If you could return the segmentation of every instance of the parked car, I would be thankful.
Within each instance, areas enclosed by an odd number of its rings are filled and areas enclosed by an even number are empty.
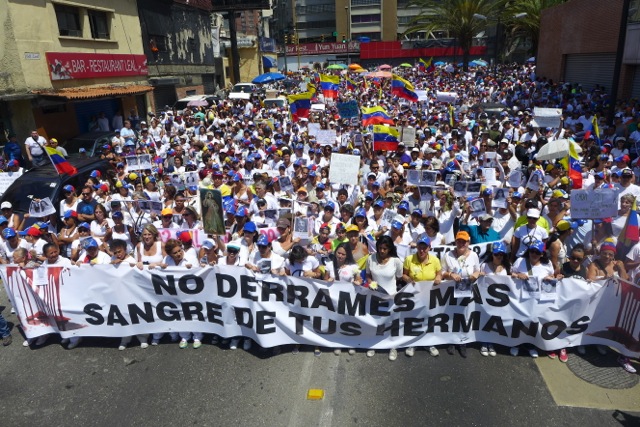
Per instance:
[[[111,140],[116,134],[113,132],[107,132],[102,131],[98,132],[92,132],[81,134],[62,143],[61,145],[67,152],[69,158],[80,157],[80,148],[85,148],[88,157],[99,157],[103,151],[102,147],[106,144],[110,144]]]
[[[264,93],[264,90],[257,85],[252,83],[236,83],[233,87],[229,93],[229,99],[249,99],[253,95],[259,95]]]
[[[201,106],[210,107],[218,102],[221,99],[215,95],[192,95],[179,100],[173,105],[173,109],[177,112],[178,115],[182,115],[183,110],[188,106]]]
[[[99,170],[104,178],[111,174],[115,175],[115,170],[108,160],[91,158],[71,158],[67,160],[78,170],[77,174],[70,176],[65,174],[59,175],[51,163],[27,171],[11,184],[0,199],[0,203],[7,201],[12,203],[14,211],[22,215],[28,213],[32,199],[43,199],[47,197],[52,201],[53,206],[57,209],[63,196],[62,188],[67,185],[71,185],[79,192],[89,177],[92,171]],[[25,227],[37,222],[37,218],[29,218]]]
[[[287,107],[288,106],[288,102],[286,98],[284,97],[278,97],[276,98],[267,98],[263,100],[263,105],[265,109],[273,109],[271,108],[283,109]]]

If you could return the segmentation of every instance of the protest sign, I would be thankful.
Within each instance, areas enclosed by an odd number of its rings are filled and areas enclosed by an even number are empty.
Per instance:
[[[202,214],[202,222],[203,228],[207,234],[218,235],[225,235],[224,213],[223,210],[222,198],[220,190],[204,188],[199,188],[199,195]]]
[[[593,190],[572,190],[570,195],[571,205],[571,217],[575,219],[599,219],[603,218],[616,217],[618,213],[618,208],[617,191],[613,189],[595,189]]]
[[[331,183],[355,185],[358,183],[358,177],[360,166],[360,156],[342,154],[338,153],[332,153],[331,158],[331,167],[329,171],[329,182]]]
[[[428,92],[429,91],[423,90],[414,90],[414,92],[418,97],[418,101],[420,102],[429,101]]]
[[[318,123],[309,123],[307,127],[308,129],[308,135],[313,136],[317,136],[319,130],[320,132],[321,128],[319,123]]]
[[[56,214],[56,210],[53,205],[51,201],[48,197],[41,199],[35,199],[31,201],[29,208],[29,216],[36,218],[41,218],[50,215]]]
[[[398,128],[400,133],[400,141],[404,143],[406,147],[414,147],[416,139],[416,129],[413,127],[407,126],[403,126]]]
[[[562,109],[558,108],[544,108],[534,107],[534,118],[536,123],[538,127],[543,128],[560,128],[562,113]]]
[[[77,336],[116,337],[171,331],[185,331],[211,333],[224,337],[250,337],[264,348],[295,343],[334,348],[382,349],[459,343],[488,342],[508,346],[530,343],[543,350],[552,350],[580,345],[601,344],[613,347],[619,353],[632,357],[640,355],[633,331],[640,330],[638,310],[626,310],[628,305],[638,304],[636,285],[625,281],[589,282],[573,278],[561,279],[553,300],[522,298],[522,284],[508,276],[487,275],[472,284],[474,298],[455,298],[455,281],[444,281],[436,287],[430,282],[420,282],[406,286],[392,296],[339,281],[329,284],[321,280],[301,279],[302,271],[295,269],[290,277],[265,274],[258,279],[257,275],[241,267],[222,266],[199,268],[169,267],[165,269],[139,269],[126,266],[99,265],[64,268],[60,266],[45,267],[48,280],[38,286],[32,269],[22,269],[14,265],[2,265],[0,271],[5,288],[28,339],[55,332],[65,338]]]
[[[421,174],[421,170],[408,170],[407,173],[407,184],[412,185],[416,186],[420,185]]]
[[[457,98],[457,94],[454,92],[449,92],[437,91],[436,94],[436,98],[438,102],[442,102],[445,103],[450,104],[455,102]]]
[[[316,136],[316,140],[318,144],[323,145],[333,145],[336,141],[336,131],[334,130],[319,130]]]
[[[0,195],[4,194],[4,193],[12,183],[22,175],[22,172],[1,172],[0,175]]]
[[[347,102],[338,102],[337,105],[338,112],[341,118],[351,118],[359,116],[359,109],[357,101],[352,100]]]
[[[314,111],[324,111],[326,107],[325,108],[325,104],[312,104],[311,106],[311,110]]]

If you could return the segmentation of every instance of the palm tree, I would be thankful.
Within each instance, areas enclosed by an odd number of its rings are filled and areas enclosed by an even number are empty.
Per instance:
[[[468,71],[469,53],[474,37],[479,33],[485,30],[492,17],[496,16],[499,3],[494,0],[412,0],[410,5],[421,7],[421,13],[409,22],[409,27],[403,35],[414,33],[420,31],[446,31],[455,38],[457,45],[463,50],[463,70]],[[478,19],[479,15],[485,19]]]
[[[536,56],[539,42],[540,23],[542,10],[560,4],[564,3],[569,0],[520,0],[516,1],[508,0],[498,0],[498,10],[502,10],[501,19],[505,26],[506,33],[511,40],[522,39],[524,40],[529,39],[531,42],[530,54]]]

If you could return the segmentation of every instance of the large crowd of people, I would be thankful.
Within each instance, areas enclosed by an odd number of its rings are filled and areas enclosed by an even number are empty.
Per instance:
[[[587,91],[578,84],[557,82],[536,75],[534,64],[499,66],[495,73],[483,67],[471,67],[468,72],[449,66],[428,70],[406,68],[393,71],[412,83],[416,91],[426,91],[426,98],[414,103],[390,93],[390,78],[370,78],[362,70],[320,71],[341,75],[338,99],[323,99],[317,71],[305,70],[294,73],[301,93],[314,84],[317,89],[309,116],[293,120],[287,108],[263,107],[260,99],[223,100],[210,107],[188,107],[180,112],[168,109],[141,119],[133,112],[113,134],[112,143],[103,147],[102,156],[113,164],[113,172],[105,177],[96,170],[81,188],[65,187],[56,213],[24,229],[25,215],[14,214],[10,200],[2,203],[0,221],[0,260],[22,266],[127,263],[137,268],[176,266],[236,265],[258,272],[345,282],[391,294],[410,282],[473,281],[488,274],[509,275],[516,279],[577,277],[594,281],[617,276],[634,282],[640,279],[640,245],[617,242],[640,194],[637,183],[640,106],[634,102],[616,102],[615,123],[606,123],[603,117],[611,101],[602,87]],[[355,100],[361,108],[382,106],[398,128],[414,128],[415,140],[400,140],[395,151],[376,150],[373,131],[357,119],[340,117],[338,104]],[[615,189],[620,207],[616,216],[588,221],[572,219],[570,195],[575,189]],[[48,140],[34,131],[22,145],[13,134],[4,152],[3,170],[37,167],[46,161],[43,145],[58,146],[54,138]],[[194,234],[204,227],[197,187],[218,189],[224,201],[224,235],[209,235],[199,248],[193,245]],[[536,155],[545,144],[567,139],[575,143],[580,156],[581,180],[572,175],[561,158],[542,161]],[[360,167],[357,186],[329,181],[332,153],[359,155]],[[534,107],[560,108],[563,112],[558,128],[540,127],[534,116]],[[133,172],[127,169],[126,156],[150,154],[152,168]],[[247,349],[253,344],[247,337],[213,337],[213,343]],[[204,335],[187,333],[169,337],[185,349],[192,339],[194,349],[202,345]],[[200,182],[177,185],[172,175],[196,171]],[[493,242],[487,259],[480,259],[469,245]],[[455,182],[480,182],[477,194],[466,193],[456,188]],[[139,201],[162,202],[160,213],[141,209]],[[421,185],[413,171],[433,171],[428,185]],[[335,130],[335,139],[318,141],[317,130]],[[497,355],[492,343],[480,343],[482,356]],[[446,351],[467,357],[465,345],[446,347]],[[268,87],[284,96],[292,91],[277,82]],[[442,259],[433,253],[433,247],[452,245]],[[622,356],[618,359],[626,371],[636,372],[630,360]],[[174,229],[174,238],[162,242],[161,229]],[[566,348],[547,355],[567,362]],[[42,345],[47,336],[25,341],[25,345]],[[2,322],[0,326],[5,346],[11,335]],[[455,100],[439,98],[438,92],[457,94]],[[163,334],[153,334],[150,344],[157,345]],[[298,229],[299,218],[307,219],[309,227]],[[144,348],[149,344],[148,336],[137,336]],[[125,336],[119,347],[124,350],[132,338]],[[68,342],[69,349],[79,345],[77,338]],[[429,354],[438,356],[439,348],[429,347]],[[538,358],[538,351],[530,346],[528,354]],[[396,360],[398,352],[392,348],[388,358]],[[271,240],[261,229],[274,230]],[[405,354],[412,357],[416,349],[409,347]]]

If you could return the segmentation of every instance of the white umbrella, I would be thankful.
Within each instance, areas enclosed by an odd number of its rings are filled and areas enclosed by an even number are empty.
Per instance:
[[[574,146],[576,153],[580,153],[582,150],[579,145],[572,141],[568,139],[560,139],[548,143],[541,148],[536,155],[536,159],[544,161],[549,161],[569,156],[570,152],[570,144],[574,144]]]

